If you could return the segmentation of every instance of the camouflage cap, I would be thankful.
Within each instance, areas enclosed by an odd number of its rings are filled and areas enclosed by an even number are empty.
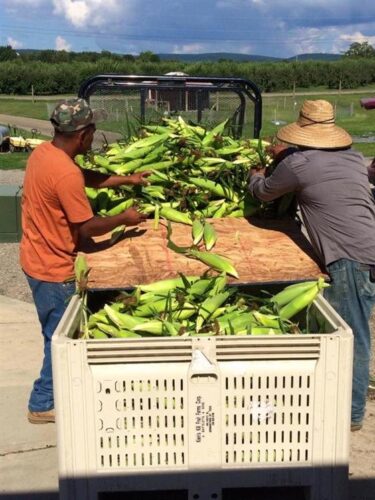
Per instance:
[[[72,132],[80,130],[103,119],[104,118],[104,114],[102,110],[93,110],[87,102],[87,101],[81,98],[76,98],[59,102],[51,114],[50,120],[56,130],[62,132]]]

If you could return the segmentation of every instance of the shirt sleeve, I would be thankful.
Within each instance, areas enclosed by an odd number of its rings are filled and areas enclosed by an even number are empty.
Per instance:
[[[266,178],[263,175],[255,174],[251,177],[249,185],[249,191],[252,196],[266,202],[271,201],[287,193],[294,192],[299,189],[299,183],[296,174],[291,170],[287,164],[288,158],[287,158],[278,165],[272,175]]]
[[[62,178],[56,185],[57,194],[63,209],[69,222],[72,223],[81,223],[91,219],[94,215],[88,199],[85,193],[83,176],[79,170],[75,173],[70,173]]]

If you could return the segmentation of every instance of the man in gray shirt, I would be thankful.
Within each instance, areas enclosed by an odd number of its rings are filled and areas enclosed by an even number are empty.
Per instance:
[[[295,192],[305,226],[314,249],[326,266],[332,281],[332,286],[325,291],[325,297],[354,331],[354,354],[352,408],[352,430],[359,430],[362,426],[365,410],[367,388],[369,379],[370,337],[369,319],[375,302],[375,276],[371,278],[370,273],[375,273],[375,207],[370,188],[367,171],[362,155],[349,148],[353,140],[343,129],[335,125],[333,108],[326,100],[304,102],[297,121],[280,129],[277,134],[279,140],[298,147],[285,150],[279,149],[275,160],[280,162],[270,177],[264,178],[264,171],[252,170],[249,189],[253,196],[263,201],[271,201],[286,193]]]

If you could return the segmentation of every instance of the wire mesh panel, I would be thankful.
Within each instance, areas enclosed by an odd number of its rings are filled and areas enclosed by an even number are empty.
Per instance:
[[[198,123],[211,128],[227,119],[231,134],[235,137],[245,136],[258,138],[261,127],[261,108],[262,104],[260,92],[254,83],[244,79],[191,77],[106,75],[97,75],[84,82],[79,90],[79,96],[87,99],[94,108],[100,108],[106,111],[107,117],[101,128],[122,134],[125,138],[131,136],[141,124],[159,123],[165,117],[181,116],[187,121]]]

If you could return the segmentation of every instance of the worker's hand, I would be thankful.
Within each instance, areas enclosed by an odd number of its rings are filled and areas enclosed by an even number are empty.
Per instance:
[[[123,219],[122,223],[128,226],[135,226],[139,224],[144,222],[147,218],[147,214],[143,214],[138,211],[135,207],[131,207],[122,213]]]
[[[266,167],[252,167],[250,171],[250,178],[255,174],[264,176],[266,171]]]
[[[140,172],[132,174],[127,176],[126,181],[127,179],[127,184],[132,185],[137,185],[146,186],[150,184],[147,178],[152,172],[150,171],[142,171],[144,172]]]

